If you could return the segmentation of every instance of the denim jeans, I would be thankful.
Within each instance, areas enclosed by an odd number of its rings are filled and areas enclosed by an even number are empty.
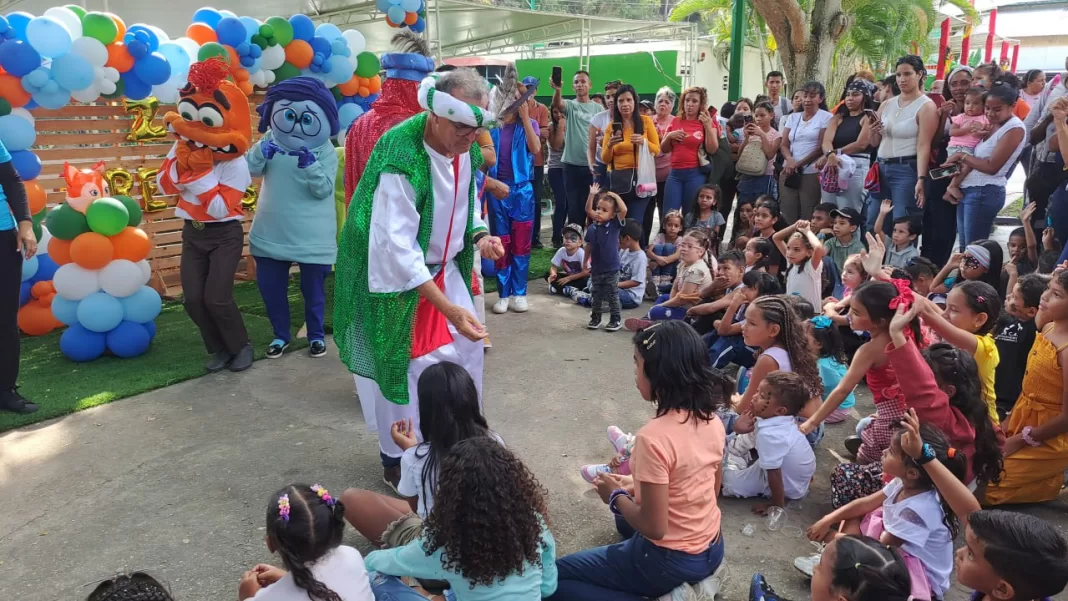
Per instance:
[[[959,239],[959,248],[962,252],[966,246],[974,241],[989,238],[995,217],[1004,207],[1006,193],[1003,185],[989,184],[987,185],[962,188],[963,196],[957,211],[957,227]]]
[[[371,588],[376,601],[427,601],[424,596],[402,582],[399,578],[375,572],[368,573],[371,583]],[[455,594],[451,589],[447,589],[443,595],[446,601],[455,601]]]
[[[568,217],[567,194],[567,188],[565,184],[564,171],[562,167],[548,169],[548,178],[554,201],[554,207],[552,219],[552,240],[554,244],[559,242],[562,246],[562,229]]]
[[[664,212],[680,209],[683,213],[692,212],[695,205],[699,189],[706,183],[706,175],[697,168],[689,169],[672,169],[665,183]]]
[[[851,157],[856,164],[856,169],[849,180],[848,188],[838,193],[822,192],[821,202],[834,204],[840,209],[850,207],[860,212],[863,208],[865,196],[864,184],[870,163],[867,159]]]
[[[913,160],[902,164],[898,163],[879,163],[880,199],[892,198],[893,206],[892,218],[896,219],[908,215],[921,215],[923,210],[917,207],[915,189],[917,179],[916,162]],[[868,229],[872,230],[879,213],[880,202],[870,202],[868,213]],[[884,224],[884,233],[888,235],[892,233],[893,219],[887,219]]]
[[[670,299],[670,294],[661,294],[656,300],[654,305],[650,310],[648,314],[649,319],[654,321],[671,320],[680,320],[685,318],[687,309],[679,307],[664,307],[660,305]]]
[[[598,601],[610,599],[614,601],[637,601],[666,594],[683,583],[696,583],[712,575],[722,562],[724,554],[724,544],[722,534],[703,552],[694,554],[663,548],[655,545],[640,534],[636,533],[623,542],[578,552],[558,559],[558,586],[556,592],[548,599],[552,601]],[[617,527],[622,533],[630,529],[625,524]]]
[[[601,273],[593,273],[590,278],[592,288],[591,309],[591,317],[599,319],[602,314],[603,306],[607,302],[611,319],[619,319],[621,314],[621,301],[618,289],[619,270]]]
[[[756,176],[756,177],[743,175],[738,182],[737,189],[738,205],[748,202],[755,202],[758,197],[765,194],[768,194],[777,199],[778,197],[778,188],[773,176],[769,175]]]
[[[574,165],[565,163],[563,167],[567,201],[567,222],[578,224],[586,224],[585,204],[589,194],[589,188],[593,181],[593,177],[588,166],[584,165]]]

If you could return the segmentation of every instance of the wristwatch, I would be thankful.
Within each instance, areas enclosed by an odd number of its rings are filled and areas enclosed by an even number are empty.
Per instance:
[[[477,245],[480,240],[490,235],[489,233],[483,231],[478,233],[473,236],[472,241],[473,244]]]
[[[921,457],[914,459],[917,465],[921,466],[937,458],[933,448],[930,444],[924,443],[922,447]]]

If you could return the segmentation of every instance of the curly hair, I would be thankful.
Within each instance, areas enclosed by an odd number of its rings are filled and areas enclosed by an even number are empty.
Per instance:
[[[168,590],[153,577],[143,572],[136,572],[120,575],[99,584],[88,597],[86,601],[172,601],[173,598]]]
[[[267,536],[281,558],[285,567],[293,577],[294,584],[306,592],[311,601],[343,601],[339,595],[314,576],[309,566],[340,545],[342,540],[345,524],[344,516],[345,508],[341,500],[334,500],[332,505],[322,500],[310,486],[303,484],[292,484],[273,494],[268,503],[266,521]],[[280,510],[282,495],[287,495],[289,506],[288,516],[284,516]]]
[[[783,346],[789,355],[793,371],[802,377],[811,397],[822,396],[823,387],[816,361],[817,357],[805,328],[798,318],[796,311],[784,295],[758,297],[752,304],[760,310],[765,320],[779,326],[780,330],[777,342]]]
[[[685,120],[685,100],[688,94],[697,94],[699,99],[698,114],[707,110],[708,100],[707,91],[704,87],[694,86],[685,89],[679,97],[680,98],[676,116]]]
[[[423,526],[423,550],[429,555],[442,548],[442,569],[462,575],[473,589],[476,585],[490,586],[514,574],[522,575],[527,565],[541,566],[542,532],[547,516],[547,491],[528,468],[512,453],[495,440],[488,437],[475,437],[456,443],[442,463],[433,507]]]

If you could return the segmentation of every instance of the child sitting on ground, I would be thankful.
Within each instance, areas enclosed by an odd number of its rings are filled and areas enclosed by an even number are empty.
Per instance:
[[[1003,420],[1011,411],[1020,394],[1028,357],[1037,333],[1036,317],[1042,295],[1048,287],[1049,276],[1033,273],[1021,277],[1005,298],[1004,311],[995,330],[994,338],[1000,360],[996,368],[994,383],[998,418]]]
[[[623,309],[632,309],[637,307],[641,304],[645,292],[648,263],[647,254],[639,247],[642,234],[642,225],[636,219],[627,219],[620,233],[620,248],[619,253],[620,269],[618,286],[620,303]]]
[[[846,207],[830,212],[833,222],[832,229],[835,236],[823,243],[827,255],[831,257],[840,272],[844,271],[845,262],[848,257],[861,252],[865,250],[864,241],[859,234],[859,228],[864,224],[864,219],[856,209]]]
[[[911,286],[917,295],[927,298],[930,296],[933,282],[939,271],[938,267],[929,259],[925,257],[919,256],[912,259],[903,269],[908,274]]]
[[[968,245],[963,253],[955,253],[934,279],[931,288],[931,293],[946,295],[956,285],[964,281],[983,281],[989,284],[1000,296],[1003,291],[1002,271],[1003,267],[1003,252],[1000,244],[992,240],[979,240]]]
[[[809,221],[801,220],[774,234],[773,240],[781,253],[786,257],[789,267],[786,276],[786,294],[791,295],[799,295],[814,306],[820,306],[823,298],[822,283],[824,248],[811,230]]]
[[[744,248],[744,254],[746,261],[745,272],[754,271],[767,271],[773,256],[774,243],[770,239],[758,236],[748,240]]]
[[[742,286],[745,264],[745,257],[740,251],[732,250],[720,255],[718,262],[718,273],[713,282],[703,288],[699,293],[702,299],[709,299],[723,291],[718,299],[700,303],[687,310],[687,318],[699,333],[706,333],[711,329],[712,317],[723,312],[731,303],[733,293]],[[702,326],[702,322],[707,325]]]
[[[568,296],[585,288],[589,279],[589,272],[586,266],[585,251],[582,246],[582,228],[577,224],[566,224],[562,229],[563,246],[558,249],[551,260],[550,271],[548,278],[550,294],[561,294]]]
[[[892,235],[884,237],[885,252],[883,264],[898,268],[905,268],[911,260],[920,255],[915,243],[922,230],[922,224],[918,219],[908,216],[903,216],[893,220],[893,226]],[[893,203],[891,199],[884,199],[880,206],[880,211],[874,227],[874,232],[882,232],[885,217],[893,212]]]
[[[586,207],[587,215],[591,221],[585,236],[586,245],[585,253],[591,262],[591,285],[592,289],[591,306],[591,317],[587,325],[587,329],[600,329],[602,321],[602,310],[605,303],[609,305],[610,319],[605,331],[617,331],[622,328],[620,298],[618,292],[619,273],[621,265],[619,260],[620,232],[625,221],[627,208],[621,197],[611,192],[601,192],[599,184],[595,183],[590,186]]]
[[[848,362],[844,349],[842,338],[838,328],[827,315],[820,315],[809,320],[809,332],[813,346],[817,351],[818,355],[817,364],[823,386],[822,400],[826,400],[827,396],[835,389],[846,374]],[[841,423],[848,415],[848,410],[855,405],[855,399],[854,392],[850,391],[838,408],[831,412],[824,421],[831,424]]]
[[[646,318],[628,318],[624,326],[631,331],[637,331],[650,326],[654,321],[673,320],[680,320],[686,317],[686,311],[700,301],[700,291],[712,282],[716,267],[715,260],[711,255],[712,240],[706,230],[698,228],[687,232],[679,244],[680,262],[679,271],[670,295],[661,295],[657,300],[657,304],[650,309]]]
[[[1021,513],[996,510],[980,510],[965,516],[967,522],[964,538],[965,546],[958,550],[956,556],[957,580],[960,585],[973,590],[971,601],[1026,601],[1035,600],[1050,601],[1052,597],[1063,592],[1068,582],[1068,543],[1053,525],[1038,517]]]
[[[718,186],[706,184],[699,189],[696,204],[694,211],[686,216],[685,227],[687,231],[696,228],[702,228],[707,230],[711,237],[713,250],[717,249],[722,236],[722,230],[725,225],[725,220],[722,214],[717,209],[718,204],[721,193]]]
[[[795,418],[809,400],[808,387],[799,374],[775,370],[763,378],[751,406],[751,411],[735,420],[733,437],[755,431],[755,448],[759,458],[744,468],[729,464],[724,468],[722,494],[726,496],[748,498],[761,496],[770,498],[770,502],[753,506],[753,512],[763,515],[772,507],[785,508],[787,499],[800,499],[806,496],[816,465],[813,450],[799,429]]]
[[[813,601],[847,600],[852,601],[913,601],[908,569],[896,549],[882,544],[874,538],[856,535],[845,535],[830,542],[824,547],[814,568],[810,586],[810,596]],[[788,601],[773,590],[762,574],[756,573],[751,579],[749,601]]]
[[[1024,225],[1013,230],[1010,234],[1007,244],[1010,263],[1015,264],[1017,275],[1022,276],[1035,271],[1038,261],[1038,245],[1031,221],[1037,206],[1032,202],[1023,208],[1019,217]]]
[[[745,368],[753,367],[756,349],[746,346],[742,334],[748,304],[761,297],[781,294],[782,289],[777,277],[762,271],[751,271],[743,275],[741,288],[737,289],[729,296],[730,302],[725,310],[724,318],[714,321],[714,331],[705,334],[703,338],[707,346],[710,360],[714,367],[721,369],[732,363]]]
[[[677,273],[679,255],[677,246],[683,229],[683,220],[681,211],[675,210],[667,213],[663,218],[660,232],[646,251],[651,269],[651,282],[656,290],[656,294],[653,298],[670,291]]]
[[[302,601],[309,598],[330,599],[345,601],[374,601],[364,559],[357,549],[341,545],[345,524],[345,508],[343,503],[333,498],[327,490],[319,485],[292,484],[273,494],[268,502],[266,525],[266,543],[269,551],[280,555],[285,570],[261,563],[245,573],[240,581],[239,599],[261,601]]]
[[[752,216],[755,206],[755,201],[746,199],[748,200],[740,200],[735,212],[734,226],[731,232],[731,247],[740,250],[744,250],[753,232]]]
[[[822,243],[833,237],[833,220],[831,213],[837,209],[836,203],[819,203],[813,210],[811,220],[810,218],[811,229]]]

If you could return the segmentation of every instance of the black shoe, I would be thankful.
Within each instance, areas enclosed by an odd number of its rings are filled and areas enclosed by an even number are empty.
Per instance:
[[[325,356],[327,353],[327,347],[324,341],[320,340],[313,340],[310,344],[310,349],[309,353],[312,358],[319,358]]]
[[[233,358],[229,366],[230,371],[235,372],[240,372],[248,369],[252,364],[254,360],[254,352],[251,343],[247,343]]]
[[[767,582],[762,574],[756,573],[752,578],[749,596],[749,601],[787,601],[785,598],[777,594]]]
[[[592,314],[590,320],[587,325],[587,329],[593,330],[600,329],[601,325],[602,318],[600,314]]]
[[[848,452],[855,457],[858,453],[863,441],[859,436],[850,436],[845,439],[844,444],[845,447]]]
[[[266,353],[266,357],[272,359],[280,358],[288,347],[290,343],[281,341],[280,339],[275,339],[267,348]]]
[[[538,239],[537,239],[532,242],[531,248],[534,249],[543,249],[544,247],[543,243]]]
[[[234,356],[224,351],[220,351],[212,356],[205,365],[205,369],[210,373],[216,373],[226,369],[230,364]]]
[[[609,324],[605,327],[605,331],[612,332],[619,331],[622,327],[621,320],[619,316],[610,318]]]
[[[401,468],[399,464],[392,466],[383,466],[383,482],[395,493],[399,495],[400,494],[397,488],[399,484],[401,473]]]
[[[29,414],[38,411],[39,406],[27,400],[18,393],[16,388],[0,393],[0,410],[21,414]]]

